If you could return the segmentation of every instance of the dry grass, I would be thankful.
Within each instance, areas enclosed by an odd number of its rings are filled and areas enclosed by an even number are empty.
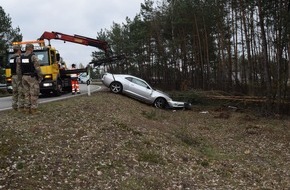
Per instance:
[[[126,97],[105,92],[98,92],[89,97],[85,96],[40,105],[41,114],[35,115],[26,115],[9,110],[0,113],[0,189],[6,190],[55,189],[67,190],[76,189],[122,189],[126,190],[151,189],[265,189],[288,189],[290,185],[290,118],[279,119],[271,118],[262,118],[251,114],[227,111],[203,110],[203,107],[194,107],[193,111],[171,110],[161,110],[148,106]],[[203,114],[201,111],[209,111]]]

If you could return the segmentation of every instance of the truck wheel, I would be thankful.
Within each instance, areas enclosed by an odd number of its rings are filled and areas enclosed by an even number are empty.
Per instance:
[[[57,80],[56,87],[55,91],[54,89],[54,94],[55,96],[59,96],[62,95],[63,90],[62,87],[62,81],[61,80]]]

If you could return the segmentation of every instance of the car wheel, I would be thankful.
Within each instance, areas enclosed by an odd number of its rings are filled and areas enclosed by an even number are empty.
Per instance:
[[[110,86],[111,93],[112,92],[116,94],[121,93],[122,92],[122,88],[123,88],[121,83],[117,82],[113,82]]]
[[[161,108],[161,109],[165,108],[167,103],[165,99],[163,98],[157,98],[154,102],[154,106],[157,108]]]

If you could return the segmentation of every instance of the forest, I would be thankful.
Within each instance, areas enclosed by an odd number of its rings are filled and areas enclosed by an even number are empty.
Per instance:
[[[144,0],[140,7],[140,11],[133,19],[127,18],[125,23],[113,23],[110,29],[103,29],[95,34],[98,39],[103,39],[109,42],[114,53],[118,55],[122,54],[126,56],[125,60],[117,64],[108,64],[106,71],[116,73],[128,73],[143,78],[155,86],[168,90],[186,91],[196,89],[206,91],[216,90],[226,92],[235,95],[263,97],[271,110],[274,101],[279,105],[289,101],[290,95],[289,91],[290,39],[290,0],[160,0],[156,1],[150,0]],[[93,59],[97,59],[101,56],[102,52],[92,52]],[[20,29],[16,28],[13,32],[19,33]]]
[[[155,2],[150,0],[146,0],[141,6],[141,12],[132,20],[128,19],[122,24],[114,23],[110,30],[104,30],[98,33],[98,37],[110,41],[115,52],[119,54],[125,54],[127,58],[122,64],[112,65],[107,69],[111,72],[128,73],[139,76],[167,90],[189,90],[193,89],[210,90],[219,90],[234,94],[265,97],[269,105],[274,101],[281,103],[289,100],[289,62],[290,51],[289,46],[290,28],[289,10],[290,4],[288,0],[180,0],[171,0]]]

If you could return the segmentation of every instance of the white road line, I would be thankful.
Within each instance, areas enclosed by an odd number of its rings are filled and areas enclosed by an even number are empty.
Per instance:
[[[39,99],[39,103],[42,104],[42,103],[46,103],[50,102],[55,101],[66,99],[72,97],[74,97],[88,94],[87,91],[86,93],[78,94],[69,96],[65,96],[55,97],[51,99]],[[96,89],[90,91],[92,92],[90,93],[98,91],[103,87],[99,86],[96,86]],[[11,105],[10,107],[4,108],[1,109],[0,107],[0,111],[3,111],[12,109]],[[4,97],[0,99],[7,100],[12,98],[10,95],[9,97]]]

